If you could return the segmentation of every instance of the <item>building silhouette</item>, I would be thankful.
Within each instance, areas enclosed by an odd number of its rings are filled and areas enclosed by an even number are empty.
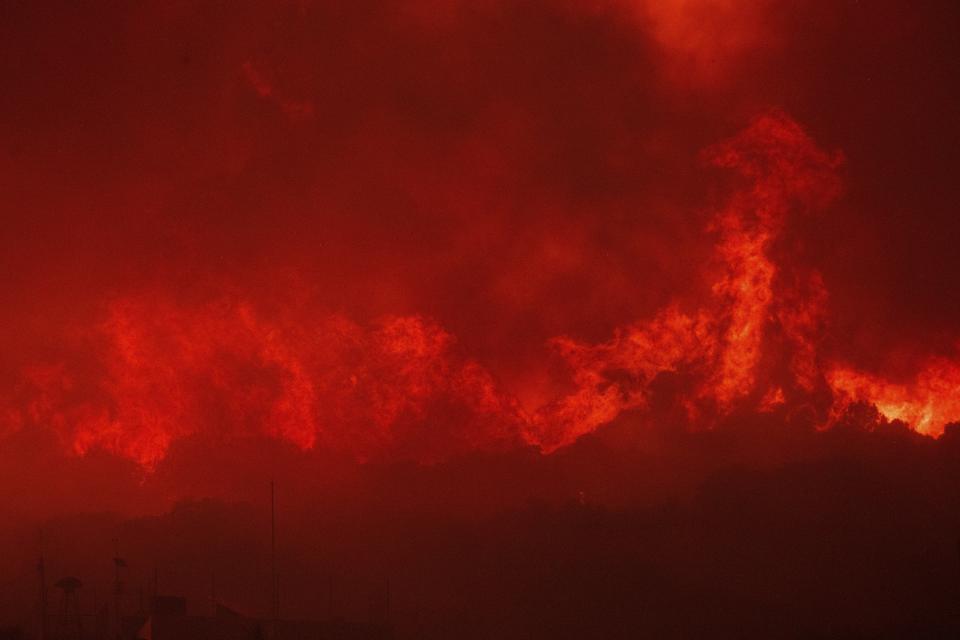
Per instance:
[[[319,621],[315,620],[288,620],[271,616],[266,619],[245,616],[217,602],[212,616],[194,616],[186,614],[186,599],[159,595],[154,602],[153,612],[145,617],[129,617],[124,619],[125,635],[124,640],[388,640],[392,635],[389,626],[383,624],[359,623],[340,620]]]

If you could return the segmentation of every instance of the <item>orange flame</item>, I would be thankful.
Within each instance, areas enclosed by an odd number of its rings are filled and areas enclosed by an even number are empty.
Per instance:
[[[363,458],[397,450],[421,460],[434,460],[462,451],[530,444],[549,454],[627,412],[648,408],[657,376],[679,372],[690,387],[681,404],[702,427],[734,411],[766,412],[829,388],[833,394],[830,424],[857,402],[873,403],[886,419],[906,421],[923,434],[938,435],[946,423],[960,418],[960,364],[933,358],[911,383],[896,383],[844,366],[822,362],[820,340],[826,320],[827,292],[820,274],[799,272],[776,262],[776,251],[790,216],[826,207],[839,193],[841,154],[822,152],[797,123],[778,112],[761,115],[736,137],[706,150],[702,157],[711,165],[738,173],[740,184],[715,208],[707,229],[718,238],[705,301],[693,310],[676,301],[651,318],[618,329],[609,341],[589,345],[566,335],[552,339],[551,346],[568,367],[573,390],[529,412],[480,365],[461,354],[454,337],[434,321],[417,315],[385,318],[367,327],[338,315],[322,315],[297,307],[266,314],[246,301],[227,297],[205,305],[186,305],[160,295],[131,296],[114,301],[98,330],[100,374],[80,375],[64,364],[25,369],[18,397],[2,414],[6,433],[35,424],[54,428],[78,455],[99,448],[133,460],[146,469],[154,468],[179,440],[194,437],[266,434],[305,449],[323,447]]]
[[[839,366],[832,369],[826,376],[834,393],[834,404],[832,413],[836,417],[842,415],[850,405],[856,402],[864,402],[875,406],[881,415],[889,421],[897,420],[906,423],[920,433],[937,437],[942,433],[946,424],[960,420],[960,365],[942,358],[932,358],[913,380],[907,383],[894,383],[870,374]]]
[[[755,394],[759,366],[768,334],[777,331],[799,345],[793,364],[800,388],[809,389],[814,384],[812,335],[824,296],[803,297],[799,302],[782,295],[778,316],[774,311],[777,269],[769,255],[771,243],[777,238],[790,211],[822,207],[839,194],[840,184],[835,172],[843,156],[822,152],[797,124],[781,113],[770,113],[757,118],[749,128],[731,140],[707,150],[703,156],[713,165],[736,170],[748,183],[719,207],[709,227],[720,235],[716,253],[721,273],[712,286],[712,298],[696,313],[686,316],[676,304],[663,311],[651,322],[632,325],[601,346],[582,345],[567,337],[553,342],[572,369],[578,391],[546,408],[534,418],[526,437],[548,452],[567,444],[627,410],[639,408],[645,405],[650,384],[659,373],[682,370],[697,375],[701,381],[696,397],[714,404],[721,415],[730,411],[736,403]],[[812,282],[822,284],[817,276]]]

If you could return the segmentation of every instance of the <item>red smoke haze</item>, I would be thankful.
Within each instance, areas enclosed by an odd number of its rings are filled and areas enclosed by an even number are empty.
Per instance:
[[[32,624],[38,528],[44,528],[51,575],[76,574],[101,594],[112,588],[112,537],[121,538],[131,585],[147,583],[156,562],[165,587],[203,603],[213,571],[224,596],[256,613],[266,604],[268,478],[277,479],[284,616],[317,617],[357,612],[330,603],[333,582],[392,579],[397,638],[770,637],[789,627],[799,637],[955,637],[957,618],[956,543],[960,522],[960,335],[960,219],[958,3],[837,0],[421,0],[84,3],[0,2],[0,274],[0,541],[0,623]]]
[[[792,9],[761,1],[616,2],[558,3],[247,3],[235,8],[158,3],[94,14],[66,3],[5,8],[2,178],[8,213],[3,233],[5,340],[0,431],[12,452],[30,440],[48,462],[92,455],[131,461],[144,473],[159,470],[180,442],[236,443],[264,437],[345,460],[438,462],[471,452],[503,452],[530,447],[548,456],[607,425],[670,405],[671,429],[709,431],[733,416],[782,415],[811,429],[828,429],[864,404],[931,437],[960,417],[954,326],[960,311],[949,287],[956,272],[953,163],[955,126],[946,109],[955,46],[938,11],[884,1],[867,10],[854,3],[803,2]]]

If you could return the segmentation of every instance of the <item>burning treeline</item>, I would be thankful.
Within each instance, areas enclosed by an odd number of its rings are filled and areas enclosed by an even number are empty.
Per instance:
[[[820,273],[780,261],[791,217],[821,215],[842,193],[842,153],[823,151],[788,115],[773,111],[756,117],[741,133],[702,152],[704,163],[732,174],[730,185],[712,206],[707,232],[716,239],[713,260],[703,268],[705,294],[695,304],[678,300],[651,317],[619,328],[608,341],[593,345],[562,335],[548,345],[567,367],[566,393],[527,409],[493,375],[458,346],[455,337],[434,320],[420,315],[388,316],[368,325],[341,315],[321,312],[294,294],[289,303],[262,309],[237,292],[189,303],[155,290],[111,299],[98,326],[85,328],[78,358],[29,366],[5,408],[5,430],[51,428],[76,455],[99,448],[127,458],[150,470],[162,461],[173,441],[201,434],[223,439],[263,433],[305,449],[322,448],[365,459],[394,454],[430,462],[462,452],[532,445],[549,454],[627,413],[643,411],[649,405],[658,379],[667,374],[675,379],[678,423],[684,428],[710,428],[730,414],[779,411],[814,428],[828,428],[858,402],[875,406],[883,420],[902,420],[919,432],[936,437],[947,423],[960,418],[960,366],[949,360],[931,358],[912,380],[894,382],[830,359],[820,347],[829,327],[829,298]]]

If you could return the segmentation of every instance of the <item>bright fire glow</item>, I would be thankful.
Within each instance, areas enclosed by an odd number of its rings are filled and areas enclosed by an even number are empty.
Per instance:
[[[946,424],[960,420],[960,365],[937,357],[930,360],[912,381],[905,383],[894,383],[873,375],[842,367],[834,368],[827,376],[834,393],[835,403],[835,413],[842,413],[852,402],[864,402],[875,406],[882,416],[891,421],[897,420],[904,422],[923,434],[937,436],[942,433]]]
[[[707,164],[736,173],[736,186],[715,204],[707,229],[716,240],[714,259],[705,267],[707,296],[696,305],[674,302],[650,318],[622,326],[607,342],[587,343],[568,336],[555,337],[550,344],[569,369],[569,391],[529,411],[482,366],[462,352],[454,336],[433,320],[417,315],[388,317],[370,324],[292,304],[267,313],[237,295],[197,305],[153,292],[114,299],[91,340],[94,362],[83,375],[65,362],[25,369],[17,401],[4,409],[4,432],[35,425],[53,428],[77,455],[101,448],[151,469],[161,462],[178,440],[193,437],[240,437],[266,434],[305,449],[321,447],[363,459],[392,452],[428,461],[471,450],[533,445],[548,454],[628,412],[649,407],[654,382],[662,373],[679,373],[685,385],[683,404],[691,420],[706,428],[733,411],[770,412],[799,398],[806,402],[820,389],[832,392],[834,420],[854,402],[873,403],[886,419],[906,421],[921,433],[937,435],[946,423],[960,418],[960,365],[935,359],[910,383],[895,383],[822,360],[819,351],[829,297],[821,276],[777,261],[777,247],[792,216],[820,211],[839,195],[841,154],[823,152],[795,121],[776,111],[758,117],[740,134],[703,152]]]

